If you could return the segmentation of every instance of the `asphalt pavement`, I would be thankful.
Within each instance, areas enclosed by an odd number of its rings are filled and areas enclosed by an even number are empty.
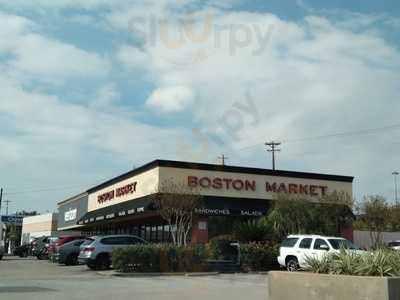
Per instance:
[[[195,277],[178,276],[158,277],[124,278],[101,275],[82,266],[65,267],[32,258],[23,259],[14,257],[5,257],[0,263],[0,300],[48,300],[52,299],[63,300],[89,300],[93,299],[100,300],[104,299],[111,300],[127,299],[144,300],[229,300],[267,300],[267,275],[256,275],[236,274]]]

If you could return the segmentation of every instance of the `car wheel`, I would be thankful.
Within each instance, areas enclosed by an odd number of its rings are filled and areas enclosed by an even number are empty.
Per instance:
[[[78,261],[78,255],[77,255],[72,254],[68,256],[65,263],[68,266],[77,265]]]
[[[96,259],[95,266],[97,270],[106,270],[110,268],[110,260],[108,255],[106,254],[101,254],[103,255],[99,255]]]
[[[2,260],[3,259],[3,255],[0,255],[0,260]]]
[[[293,257],[292,257],[287,260],[286,267],[289,272],[295,272],[299,270],[299,264],[297,258]]]

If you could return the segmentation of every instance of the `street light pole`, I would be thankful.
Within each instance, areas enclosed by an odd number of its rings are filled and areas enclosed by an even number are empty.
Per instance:
[[[398,194],[397,181],[397,177],[399,174],[399,172],[395,171],[391,174],[394,176],[395,192],[395,201],[397,207],[398,205]]]

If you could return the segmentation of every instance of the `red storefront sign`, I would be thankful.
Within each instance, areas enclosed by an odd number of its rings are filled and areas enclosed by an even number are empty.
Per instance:
[[[128,184],[124,186],[117,188],[114,190],[98,195],[98,203],[101,204],[105,202],[113,200],[114,198],[118,198],[136,192],[137,184],[137,182],[133,182],[135,183]]]

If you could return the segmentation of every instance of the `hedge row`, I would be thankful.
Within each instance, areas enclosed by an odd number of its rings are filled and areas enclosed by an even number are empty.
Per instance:
[[[122,272],[202,272],[207,271],[207,259],[235,259],[235,249],[229,248],[228,242],[219,240],[218,242],[212,242],[206,246],[202,245],[193,245],[185,247],[179,247],[172,245],[158,245],[152,244],[142,245],[138,245],[123,249],[116,249],[112,255],[112,263],[115,269]],[[278,247],[266,244],[261,244],[251,243],[249,244],[241,244],[241,265],[243,271],[265,271],[278,268],[276,260],[278,253]]]
[[[182,247],[178,247],[171,245],[139,245],[113,251],[112,258],[112,263],[114,268],[122,272],[199,272],[206,271],[207,267],[206,262],[208,255],[205,247],[201,245]]]
[[[241,265],[243,271],[267,271],[277,269],[279,269],[279,264],[277,263],[277,259],[279,252],[279,248],[276,244],[276,246],[261,244],[253,243],[248,244],[241,244]]]

